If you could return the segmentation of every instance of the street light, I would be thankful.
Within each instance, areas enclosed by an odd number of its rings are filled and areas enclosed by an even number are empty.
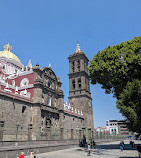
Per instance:
[[[76,130],[76,134],[78,140],[79,138],[78,133],[79,127],[77,125]]]
[[[18,127],[20,126],[18,122],[16,125],[16,140],[17,142],[18,134]]]

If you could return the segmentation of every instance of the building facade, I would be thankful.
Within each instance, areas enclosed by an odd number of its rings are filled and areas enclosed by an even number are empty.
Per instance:
[[[24,67],[17,56],[11,52],[13,48],[8,44],[4,47],[4,51],[0,51],[0,140],[35,140],[58,139],[82,139],[83,135],[84,135],[89,139],[93,138],[93,121],[92,102],[88,74],[88,60],[84,53],[80,49],[79,45],[78,45],[75,53],[71,56],[69,56],[70,69],[69,78],[70,85],[69,94],[69,104],[64,104],[64,95],[61,86],[62,84],[59,78],[57,78],[55,74],[50,65],[47,67],[40,68],[38,63],[34,69],[30,59],[28,65]]]
[[[118,135],[116,134],[121,135],[128,135],[129,133],[129,131],[126,125],[125,121],[121,120],[107,120],[106,123],[106,128],[108,132],[109,130],[109,133],[113,135]]]

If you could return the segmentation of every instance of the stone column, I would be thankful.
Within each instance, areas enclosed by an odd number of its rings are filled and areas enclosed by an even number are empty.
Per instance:
[[[77,61],[75,61],[75,72],[77,72],[78,71],[77,66]]]
[[[80,61],[80,71],[83,71],[84,69],[84,63],[82,58]]]
[[[69,60],[69,72],[72,73],[72,64]]]
[[[52,96],[51,99],[51,106],[54,107],[54,96]]]
[[[32,113],[32,119],[33,123],[32,121],[33,126],[32,135],[32,140],[38,140],[40,138],[41,130],[41,111],[39,106],[35,106],[34,108],[33,106]]]
[[[78,89],[78,78],[75,78],[75,89]]]
[[[0,141],[3,141],[3,135],[4,125],[4,121],[0,121]]]
[[[64,133],[63,129],[64,131],[64,128],[60,128],[60,140],[63,140],[64,136],[64,134],[62,133]]]
[[[81,76],[81,85],[82,89],[85,89],[85,77],[83,76]]]

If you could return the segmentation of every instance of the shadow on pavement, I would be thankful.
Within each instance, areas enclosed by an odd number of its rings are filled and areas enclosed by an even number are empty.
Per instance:
[[[137,158],[139,157],[135,157],[129,156],[131,157],[125,156],[123,157],[118,157],[121,158]]]
[[[105,149],[120,149],[120,145],[118,144],[110,144],[106,145],[100,145],[96,146],[96,148]],[[124,150],[136,150],[136,144],[135,147],[132,149],[130,149],[130,145],[129,144],[125,144]]]

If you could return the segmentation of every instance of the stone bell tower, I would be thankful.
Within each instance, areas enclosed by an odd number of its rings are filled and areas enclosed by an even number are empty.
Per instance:
[[[83,112],[84,120],[84,125],[82,130],[83,130],[85,135],[87,139],[92,139],[93,137],[94,124],[93,123],[93,115],[92,100],[91,96],[89,80],[88,69],[88,63],[89,61],[85,54],[80,50],[80,47],[78,43],[76,49],[76,50],[73,55],[71,55],[68,57],[69,61],[69,102],[74,109],[79,109]]]

